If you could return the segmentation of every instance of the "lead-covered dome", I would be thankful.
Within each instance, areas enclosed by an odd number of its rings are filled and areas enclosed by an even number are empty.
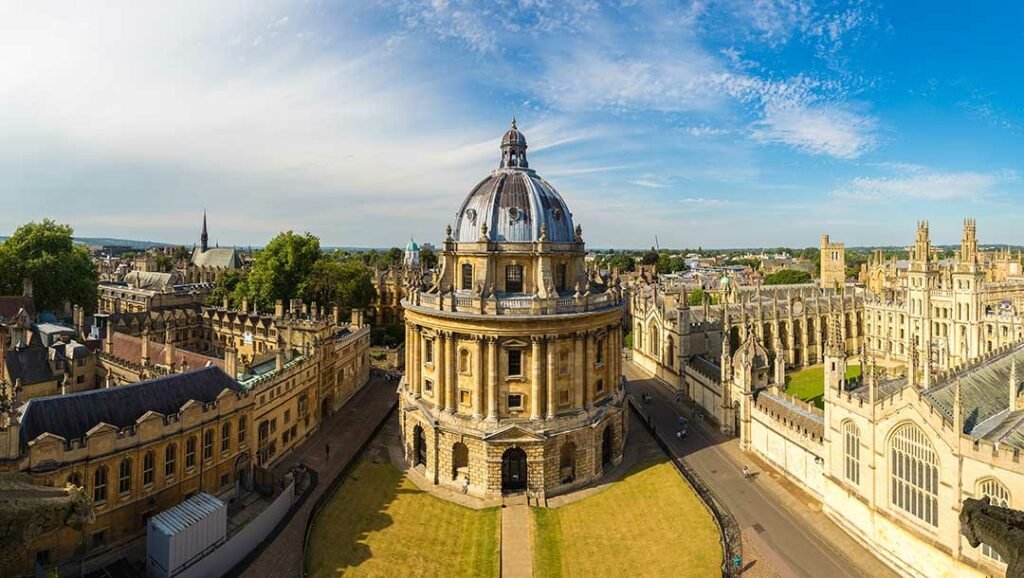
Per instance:
[[[457,242],[476,242],[485,237],[493,242],[533,242],[541,239],[542,229],[546,229],[547,241],[559,243],[576,241],[571,212],[557,191],[528,166],[526,155],[527,141],[513,119],[511,128],[503,135],[501,142],[502,157],[500,167],[483,180],[470,192],[457,213],[453,236]]]

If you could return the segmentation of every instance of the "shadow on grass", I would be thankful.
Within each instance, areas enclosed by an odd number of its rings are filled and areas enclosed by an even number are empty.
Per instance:
[[[370,534],[387,528],[395,522],[387,512],[388,508],[401,494],[419,492],[400,488],[404,480],[401,472],[387,464],[376,464],[364,460],[359,463],[318,516],[311,533],[307,564],[310,576],[336,576],[353,567],[358,566],[372,557],[373,553],[366,541]]]

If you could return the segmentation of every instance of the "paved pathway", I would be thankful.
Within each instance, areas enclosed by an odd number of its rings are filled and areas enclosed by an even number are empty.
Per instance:
[[[690,435],[684,440],[679,440],[673,435],[677,428],[676,421],[682,407],[674,402],[673,395],[662,381],[654,379],[631,363],[624,363],[624,370],[632,393],[648,392],[654,395],[654,402],[643,406],[643,410],[650,414],[661,437],[698,472],[731,511],[745,537],[744,544],[753,541],[763,563],[772,567],[781,576],[850,578],[868,575],[877,578],[896,577],[893,572],[820,512],[820,506],[815,511],[813,498],[774,479],[766,469],[755,481],[744,480],[741,467],[745,464],[755,465],[754,470],[761,471],[755,460],[740,450],[737,440],[723,436],[704,424],[690,427]]]
[[[293,463],[302,462],[318,471],[320,478],[316,488],[279,534],[242,573],[243,577],[257,577],[278,578],[301,576],[304,553],[303,544],[307,520],[316,501],[327,489],[397,402],[396,383],[373,378],[335,414],[322,423],[320,429],[306,442],[278,465],[275,469],[290,467]],[[325,445],[330,442],[330,460],[325,459]]]
[[[524,503],[517,503],[503,508],[501,524],[501,578],[532,578],[532,565],[533,559],[531,537],[531,515],[530,508]]]

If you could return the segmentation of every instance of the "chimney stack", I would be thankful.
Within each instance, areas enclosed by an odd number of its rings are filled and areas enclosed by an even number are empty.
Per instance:
[[[277,319],[284,318],[284,302],[282,299],[278,299],[275,303],[274,317]]]
[[[285,363],[285,350],[282,343],[278,342],[278,347],[275,353],[275,368],[277,372],[283,370]]]
[[[172,330],[168,327],[165,331],[165,363],[173,373],[175,371],[176,357],[176,347],[173,338]]]
[[[335,304],[332,308],[332,321],[333,325],[340,325],[340,310],[339,306]]]
[[[241,304],[241,311],[245,313],[249,312],[248,302],[248,298],[243,296]]]
[[[112,333],[113,335],[112,323],[108,317],[107,322],[105,326],[105,336],[103,342],[103,349],[105,353],[110,354],[112,353]]]
[[[363,316],[364,314],[362,309],[354,308],[351,313],[351,325],[356,329],[363,327],[364,320]]]
[[[224,372],[233,379],[237,379],[237,351],[232,347],[228,347],[225,349],[224,368]]]
[[[141,365],[145,367],[149,365],[149,328],[145,327],[142,332],[141,359]]]

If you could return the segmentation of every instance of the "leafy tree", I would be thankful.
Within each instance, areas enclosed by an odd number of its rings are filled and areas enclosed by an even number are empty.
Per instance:
[[[433,269],[437,267],[438,261],[438,257],[434,250],[428,247],[426,248],[421,248],[420,253],[420,258],[421,266],[426,269]]]
[[[174,267],[174,260],[169,256],[161,252],[156,255],[155,259],[157,270],[161,272],[170,272]]]
[[[659,256],[652,246],[651,250],[645,253],[642,258],[641,261],[643,265],[652,265],[657,263]]]
[[[241,271],[228,269],[218,279],[215,285],[207,299],[207,304],[220,307],[226,297],[231,307],[240,301],[241,293],[237,300],[235,294],[239,290],[239,286],[244,279],[244,273]]]
[[[315,263],[322,258],[319,239],[309,233],[300,235],[290,231],[279,234],[270,241],[265,248],[256,255],[249,275],[236,287],[235,294],[236,299],[245,296],[262,310],[270,310],[278,299],[287,300],[305,295]]]
[[[0,244],[0,295],[22,294],[24,279],[30,280],[33,287],[34,304],[37,310],[62,310],[66,302],[84,307],[87,312],[94,311],[98,295],[97,283],[98,275],[88,250],[85,246],[75,244],[73,240],[73,230],[70,226],[58,224],[46,218],[41,223],[31,222],[18,228],[13,235]]]
[[[367,308],[374,295],[370,269],[358,258],[350,258],[344,261],[328,256],[324,256],[314,264],[303,297],[308,301],[316,301],[318,305],[340,305],[343,315],[348,315],[353,308]]]
[[[690,306],[699,306],[703,305],[704,301],[707,296],[707,294],[702,288],[698,288],[689,293],[687,297],[687,301]]]
[[[384,256],[385,264],[392,266],[397,266],[402,264],[404,260],[404,251],[397,247],[391,247]]]
[[[173,249],[172,256],[175,261],[189,260],[192,252],[186,247],[182,246],[178,246]]]
[[[764,285],[782,285],[807,283],[811,281],[811,276],[808,272],[789,269],[783,269],[764,277]]]
[[[617,253],[608,260],[606,264],[609,269],[617,269],[621,272],[630,272],[635,271],[635,260],[630,256],[623,253]]]

